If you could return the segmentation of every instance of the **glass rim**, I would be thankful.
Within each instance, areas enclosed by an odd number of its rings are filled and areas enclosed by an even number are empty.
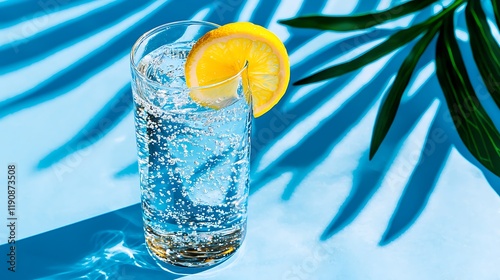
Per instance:
[[[207,26],[211,26],[217,28],[221,26],[211,22],[206,21],[186,20],[182,20],[163,24],[156,27],[146,32],[138,38],[132,47],[130,53],[130,64],[135,74],[148,83],[160,88],[169,88],[173,89],[179,87],[169,87],[156,81],[152,80],[147,77],[137,69],[138,65],[134,62],[136,52],[139,47],[145,40],[153,35],[165,30],[171,27],[176,26],[180,26],[184,25],[189,26],[194,25]],[[223,84],[227,83],[241,76],[244,71],[248,68],[248,61],[245,61],[244,65],[238,72],[233,75],[229,77],[225,78],[221,81],[206,85],[194,87],[186,87],[190,90],[201,90],[219,86]]]

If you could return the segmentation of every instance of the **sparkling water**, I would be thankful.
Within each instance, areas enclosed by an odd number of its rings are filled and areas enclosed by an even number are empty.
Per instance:
[[[143,76],[135,75],[133,84],[138,153],[143,214],[147,245],[154,256],[169,263],[185,266],[209,265],[226,259],[239,247],[245,235],[247,199],[248,195],[251,111],[245,98],[241,84],[238,88],[238,97],[218,110],[203,107],[191,100],[184,78],[184,64],[193,42],[162,46],[142,58],[137,68]],[[148,82],[145,77],[155,82]]]

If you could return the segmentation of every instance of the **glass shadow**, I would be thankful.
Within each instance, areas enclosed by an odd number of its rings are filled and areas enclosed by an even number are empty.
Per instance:
[[[16,279],[74,279],[78,278],[91,279],[177,279],[183,276],[201,272],[210,269],[223,269],[234,262],[237,256],[220,265],[202,269],[176,268],[172,273],[162,270],[149,255],[145,245],[142,225],[141,208],[139,203],[131,206],[28,238],[15,242],[17,259],[15,275]],[[4,269],[5,276],[0,276],[1,279],[12,279],[11,272]],[[0,246],[0,252],[8,252],[10,244]]]

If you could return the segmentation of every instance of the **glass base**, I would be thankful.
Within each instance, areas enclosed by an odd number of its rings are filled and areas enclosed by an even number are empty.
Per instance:
[[[209,232],[198,232],[193,234],[181,233],[160,234],[156,232],[149,226],[145,226],[145,235],[146,243],[149,253],[163,269],[171,271],[171,266],[166,267],[162,266],[162,262],[168,264],[176,266],[192,268],[201,268],[215,265],[225,261],[232,256],[241,245],[244,239],[246,230],[246,224],[239,226],[224,230]]]

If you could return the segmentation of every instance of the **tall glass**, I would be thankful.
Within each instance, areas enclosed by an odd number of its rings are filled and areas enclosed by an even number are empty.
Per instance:
[[[203,87],[187,88],[184,75],[184,66],[188,53],[196,41],[207,32],[219,26],[215,24],[198,21],[184,21],[162,25],[148,32],[138,39],[131,51],[132,84],[135,107],[135,120],[140,176],[141,197],[146,244],[151,255],[162,268],[166,264],[188,267],[201,267],[216,264],[230,257],[240,246],[246,233],[247,204],[249,181],[250,132],[252,115],[246,75],[246,65],[242,65],[241,71],[233,76]],[[190,97],[195,96],[224,96],[209,107],[200,105]]]

